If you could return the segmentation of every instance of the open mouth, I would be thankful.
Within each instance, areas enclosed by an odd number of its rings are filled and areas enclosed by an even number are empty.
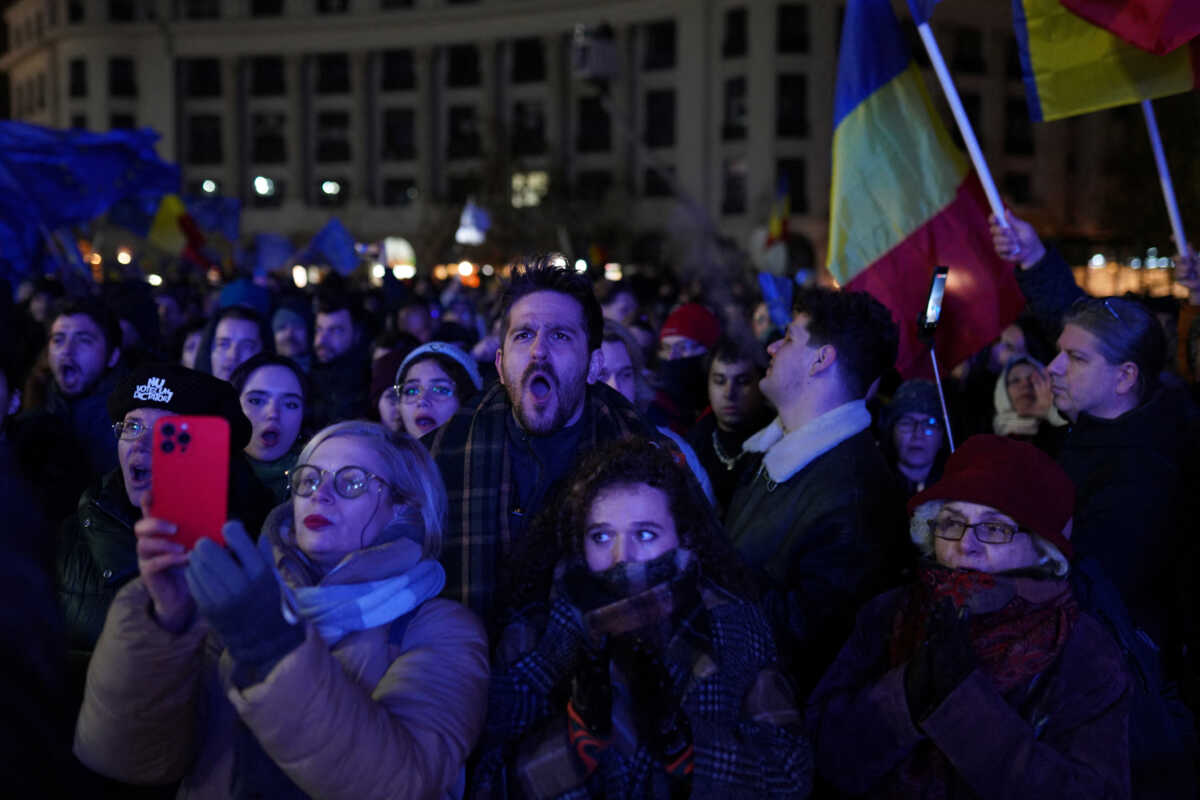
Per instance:
[[[423,433],[436,427],[438,423],[436,419],[431,416],[425,415],[421,415],[413,419],[414,423]]]
[[[538,402],[544,402],[550,395],[552,388],[550,381],[546,376],[539,374],[533,376],[528,382],[528,388],[530,392]]]
[[[151,475],[151,470],[147,467],[135,465],[130,465],[130,475],[131,479],[135,485],[143,485],[149,482]]]
[[[274,448],[279,442],[281,437],[278,430],[268,429],[262,432],[259,437],[262,444],[268,448]]]

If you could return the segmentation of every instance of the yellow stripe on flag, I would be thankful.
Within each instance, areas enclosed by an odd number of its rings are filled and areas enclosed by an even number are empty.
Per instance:
[[[844,118],[834,134],[830,235],[827,268],[839,284],[844,285],[952,203],[968,169],[966,160],[954,144],[938,116],[916,66],[912,65],[871,95]]]
[[[174,194],[169,194],[163,196],[147,236],[147,240],[156,247],[171,253],[177,253],[182,252],[187,243],[186,239],[178,224],[179,218],[186,213],[186,208],[180,197]]]

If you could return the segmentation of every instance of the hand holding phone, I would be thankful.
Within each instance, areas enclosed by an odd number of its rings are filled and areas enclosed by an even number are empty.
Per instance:
[[[200,538],[209,538],[224,546],[222,528],[227,518],[230,430],[228,421],[219,416],[170,416],[158,420],[154,428],[153,438],[150,516],[173,524],[177,527],[173,539],[190,551]]]

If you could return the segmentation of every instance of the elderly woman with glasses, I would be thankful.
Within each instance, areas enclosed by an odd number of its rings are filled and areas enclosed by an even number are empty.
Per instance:
[[[76,727],[75,752],[86,765],[110,777],[137,783],[182,782],[179,795],[207,797],[437,798],[462,795],[465,760],[482,728],[488,679],[487,646],[481,623],[460,604],[437,598],[446,575],[437,561],[446,503],[444,484],[422,445],[371,422],[345,422],[323,429],[306,445],[290,475],[291,501],[271,512],[257,547],[237,520],[223,526],[227,549],[205,538],[189,552],[171,539],[175,527],[163,519],[144,518],[135,525],[140,577],[116,596],[89,672],[87,696]]]
[[[971,437],[947,462],[942,480],[909,500],[912,539],[926,556],[915,583],[878,596],[861,610],[852,635],[809,699],[809,726],[820,776],[847,795],[872,797],[1121,798],[1130,796],[1128,733],[1130,683],[1119,648],[1099,622],[1081,610],[1068,583],[1074,489],[1068,477],[1045,453],[1026,443],[991,435]]]

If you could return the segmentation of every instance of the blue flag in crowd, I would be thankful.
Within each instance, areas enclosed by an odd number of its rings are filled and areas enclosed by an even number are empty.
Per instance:
[[[220,233],[230,242],[237,241],[240,231],[241,202],[238,198],[215,195],[184,197],[184,203],[193,220],[201,230]]]
[[[144,238],[148,235],[161,200],[160,196],[147,194],[130,196],[116,201],[108,210],[107,221],[111,224],[122,227]]]
[[[56,130],[14,121],[0,121],[0,216],[35,222],[51,229],[92,220],[106,211],[118,200],[134,195],[155,196],[178,191],[180,178],[178,167],[159,158],[153,146],[159,135],[151,129],[118,130],[102,133],[78,130]]]
[[[312,239],[305,251],[308,258],[322,258],[340,274],[346,275],[353,271],[358,264],[354,238],[336,217],[333,217]]]
[[[282,235],[270,233],[261,233],[254,236],[254,254],[252,268],[256,274],[262,274],[285,266],[292,257],[294,249],[290,241]]]

